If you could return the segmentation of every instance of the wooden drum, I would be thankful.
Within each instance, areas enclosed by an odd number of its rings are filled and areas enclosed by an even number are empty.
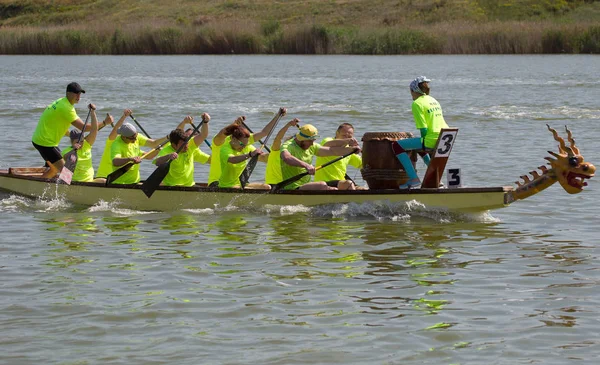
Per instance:
[[[362,154],[363,167],[361,170],[362,177],[367,183],[370,189],[397,189],[401,184],[405,183],[408,179],[402,165],[393,153],[392,146],[393,141],[409,138],[413,138],[413,134],[409,132],[368,132],[363,135],[362,140],[363,141]],[[408,152],[414,166],[416,163],[417,154],[412,152]]]

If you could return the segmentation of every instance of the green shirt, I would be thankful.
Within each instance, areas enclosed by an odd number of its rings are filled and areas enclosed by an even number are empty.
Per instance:
[[[268,184],[276,184],[282,181],[281,165],[281,161],[280,150],[274,150],[272,149],[268,156],[268,160],[266,165],[265,178],[265,182]]]
[[[222,147],[228,144],[231,140],[231,136],[227,136],[224,141],[222,145],[218,146],[215,143],[213,138],[211,146],[211,154],[216,157],[211,160],[211,164],[210,166],[208,184],[210,185],[212,182],[219,181],[221,173],[220,151]],[[252,144],[255,142],[253,133],[249,139],[248,144]]]
[[[281,148],[281,153],[284,151],[288,151],[291,155],[308,164],[312,164],[313,157],[322,146],[316,143],[315,143],[306,150],[302,149],[296,142],[295,138],[284,143]],[[299,174],[306,172],[306,168],[293,166],[281,161],[282,181],[286,180]],[[312,176],[308,175],[288,185],[283,189],[287,190],[293,190],[309,182]]]
[[[430,148],[434,148],[438,138],[440,130],[448,127],[443,117],[442,108],[436,99],[428,95],[423,95],[412,102],[412,111],[416,126],[417,129],[427,128],[427,133],[424,140],[425,147]]]
[[[163,180],[161,184],[168,186],[195,186],[194,175],[194,165],[196,153],[195,152],[199,150],[192,137],[188,143],[188,148],[186,152],[178,153],[178,157],[174,160],[171,161],[168,173]],[[160,151],[157,157],[159,157],[167,155],[177,151],[169,144]]]
[[[82,146],[77,152],[77,163],[72,177],[72,181],[82,182],[86,182],[93,181],[94,177],[94,169],[92,163],[92,147],[84,138],[83,140]],[[72,150],[72,146],[68,146],[64,151],[63,156]]]
[[[114,158],[127,158],[139,156],[143,154],[140,150],[140,146],[145,146],[147,139],[148,138],[138,133],[136,141],[132,143],[126,143],[119,135],[112,144],[111,149],[111,158],[110,156],[111,163]],[[140,180],[139,164],[133,164],[133,166],[123,175],[113,182],[115,184],[133,184],[139,182]],[[113,171],[123,166],[113,166]]]
[[[362,160],[360,156],[356,154],[353,154],[345,158],[324,168],[317,170],[314,176],[314,181],[324,181],[345,180],[348,163],[358,169],[362,168]],[[316,166],[321,166],[339,157],[337,156],[333,156],[321,157],[317,156],[316,161]],[[328,137],[321,141],[322,145],[334,139],[334,138]]]
[[[106,139],[105,145],[103,153],[97,170],[96,177],[101,178],[105,178],[113,171],[113,167],[111,157],[111,146],[115,140]]]
[[[73,106],[66,97],[64,97],[55,101],[45,109],[40,118],[33,135],[32,140],[36,145],[47,147],[54,147],[58,146],[61,139],[64,136],[72,122],[79,118]]]
[[[240,187],[240,183],[239,179],[241,174],[247,166],[249,159],[243,161],[236,164],[228,162],[229,157],[237,156],[247,154],[256,149],[251,143],[247,144],[241,151],[237,151],[232,148],[229,140],[227,143],[221,146],[220,153],[221,174],[219,180],[219,187],[223,188],[234,187]]]

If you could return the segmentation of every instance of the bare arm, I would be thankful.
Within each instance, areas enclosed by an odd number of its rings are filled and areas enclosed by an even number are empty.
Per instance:
[[[271,148],[272,151],[276,151],[280,150],[282,141],[290,126],[297,126],[300,122],[296,117],[289,122],[280,130],[276,136]]]
[[[344,139],[334,139],[327,142],[322,145],[322,146],[327,147],[344,147],[349,145],[352,146],[357,146],[358,142],[353,138],[348,138]]]
[[[228,162],[234,164],[236,164],[244,161],[247,160],[256,155],[259,155],[259,160],[262,156],[267,155],[268,158],[268,154],[263,151],[255,149],[246,154],[235,156],[231,156],[228,158]]]
[[[141,162],[141,158],[138,156],[134,157],[124,157],[126,158],[120,157],[116,157],[112,160],[112,164],[117,167],[119,167],[131,162],[135,164],[139,164]]]
[[[328,147],[322,146],[322,147],[318,149],[316,155],[320,157],[335,156],[342,156],[352,152],[355,151],[355,153],[359,153],[361,151],[360,147],[353,146],[343,147]]]
[[[156,160],[154,162],[155,165],[161,165],[164,163],[168,162],[169,160],[173,160],[177,158],[178,156],[179,155],[175,152],[169,154],[156,158]]]
[[[114,140],[117,138],[118,134],[118,130],[122,125],[128,116],[132,114],[132,110],[130,109],[125,109],[122,116],[120,118],[112,129],[108,137],[109,140]]]
[[[305,168],[310,175],[314,175],[315,171],[315,167],[304,162],[291,155],[287,150],[282,150],[284,151],[281,151],[280,155],[282,162],[292,166]]]
[[[74,126],[74,127],[80,130],[82,130],[84,123],[80,118],[79,118],[70,123]],[[91,129],[91,125],[89,124],[87,124],[84,131],[90,131]]]
[[[147,139],[145,146],[152,148],[156,148],[156,147],[164,142],[168,141],[168,134],[167,136],[157,139]]]
[[[90,108],[91,120],[91,127],[90,132],[85,138],[85,140],[89,143],[87,144],[93,145],[95,142],[97,135],[98,129],[98,125],[96,113],[96,109],[95,105],[89,103],[88,107]]]
[[[194,142],[198,147],[208,136],[208,124],[210,120],[210,115],[207,113],[203,113],[202,116],[203,123],[200,130],[200,134],[196,136],[194,136]]]
[[[281,117],[285,115],[287,111],[286,108],[280,108],[279,112],[273,118],[260,132],[254,134],[254,140],[257,141],[266,137],[269,132],[273,129],[278,119],[279,114],[281,114]]]

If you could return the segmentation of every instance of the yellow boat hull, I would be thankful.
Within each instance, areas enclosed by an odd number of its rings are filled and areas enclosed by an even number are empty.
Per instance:
[[[480,212],[507,206],[510,201],[507,197],[507,193],[513,190],[512,187],[484,187],[478,188],[387,190],[325,191],[282,191],[274,193],[262,190],[250,190],[209,188],[204,184],[199,184],[193,187],[159,187],[150,199],[141,191],[141,184],[131,185],[116,185],[106,186],[100,183],[80,183],[74,182],[70,185],[60,184],[26,174],[20,174],[7,170],[0,170],[0,189],[9,192],[34,198],[49,199],[63,199],[75,204],[91,206],[103,201],[117,203],[119,207],[139,210],[158,211],[171,211],[183,209],[201,209],[234,206],[238,207],[285,206],[311,206],[336,204],[380,202],[390,204],[416,201],[430,208],[464,212]]]

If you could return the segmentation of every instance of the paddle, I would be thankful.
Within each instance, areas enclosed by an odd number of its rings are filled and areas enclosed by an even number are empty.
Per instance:
[[[120,167],[116,170],[109,174],[106,179],[105,185],[107,185],[111,184],[116,180],[126,173],[135,164],[132,162],[128,162]],[[168,140],[160,144],[156,147],[141,156],[141,159],[143,159],[156,150],[161,148],[169,142]]]
[[[259,157],[258,153],[251,157],[251,158],[242,172],[239,178],[240,183],[242,188],[245,188],[245,186],[248,182],[253,171],[257,163]],[[264,146],[265,148],[266,143],[269,139],[272,133],[275,129],[279,121],[283,115],[283,107],[278,112],[275,123],[269,132],[264,141],[260,141],[262,146],[258,149],[260,151]]]
[[[73,148],[72,150],[67,153],[63,156],[65,163],[58,178],[61,181],[70,186],[72,179],[72,175],[75,170],[78,159],[77,153],[77,149]],[[81,144],[83,137],[91,112],[91,108],[89,108],[88,114],[82,128],[82,131],[78,139],[77,144]]]
[[[286,186],[310,174],[307,171],[300,174],[296,175],[281,182],[275,185],[271,188],[271,192],[275,192],[280,190]],[[351,152],[339,157],[324,164],[315,168],[315,171],[319,170],[323,168],[339,161],[357,152],[355,150]]]
[[[144,182],[141,189],[145,193],[148,198],[150,198],[169,172],[171,160],[170,158],[168,161],[158,166],[155,170]],[[184,142],[176,151],[177,155],[185,147],[190,139],[193,138],[194,133],[205,123],[203,119],[195,128],[194,126],[194,131],[186,138]]]
[[[254,133],[245,123],[245,122],[242,121],[241,125],[242,124],[251,134],[255,134]],[[265,146],[265,149],[270,153],[271,151],[268,146]],[[261,140],[259,140],[259,144],[260,142],[263,146],[264,144],[262,140]]]
[[[131,113],[129,116],[131,116],[130,117],[145,135],[147,138],[151,138],[148,134],[143,128],[141,125]]]

